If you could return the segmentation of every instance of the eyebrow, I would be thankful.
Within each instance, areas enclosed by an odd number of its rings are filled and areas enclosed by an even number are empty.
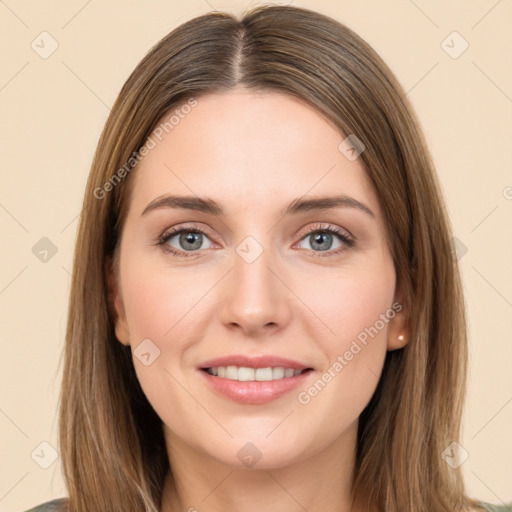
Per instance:
[[[307,198],[308,199],[298,198],[294,200],[280,212],[282,216],[298,214],[313,211],[322,211],[341,207],[346,208],[354,208],[362,211],[372,217],[376,216],[369,207],[354,198],[344,195],[339,196],[331,196]],[[224,211],[221,205],[212,199],[193,196],[164,195],[156,198],[147,205],[141,215],[143,216],[154,210],[164,208],[183,209],[197,211],[220,216],[224,215]]]

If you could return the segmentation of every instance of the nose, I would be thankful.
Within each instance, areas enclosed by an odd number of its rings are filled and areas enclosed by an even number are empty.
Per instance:
[[[285,279],[281,276],[270,250],[264,250],[255,261],[248,261],[238,254],[234,253],[234,262],[232,270],[226,278],[228,281],[223,289],[222,304],[220,308],[220,320],[229,329],[233,331],[240,330],[244,335],[253,337],[264,336],[284,329],[290,320],[291,315],[289,299],[294,295],[284,284]]]

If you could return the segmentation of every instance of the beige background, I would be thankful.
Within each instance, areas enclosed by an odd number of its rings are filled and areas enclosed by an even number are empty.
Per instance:
[[[0,362],[0,511],[19,511],[65,493],[58,459],[46,469],[39,466],[52,463],[52,448],[39,444],[46,441],[56,448],[56,413],[61,371],[59,360],[64,338],[74,239],[86,178],[100,131],[123,83],[145,52],[176,25],[213,8],[239,12],[252,3],[248,0],[124,1],[79,0],[54,2],[0,0],[2,63],[0,74],[1,143],[0,218],[2,232],[0,278],[1,353]],[[470,457],[462,465],[470,495],[496,503],[512,500],[512,337],[510,332],[512,312],[512,40],[509,32],[512,21],[512,3],[506,0],[454,1],[292,1],[295,5],[313,8],[344,22],[372,44],[398,76],[417,110],[438,168],[458,242],[468,304],[471,361],[470,384],[465,419],[463,445]],[[59,251],[44,264],[31,250],[42,237],[48,237]],[[57,50],[45,60],[31,46],[32,40],[39,53],[52,49],[50,36],[38,36],[45,30],[58,44]],[[451,58],[463,48],[464,40],[470,45],[458,58]]]

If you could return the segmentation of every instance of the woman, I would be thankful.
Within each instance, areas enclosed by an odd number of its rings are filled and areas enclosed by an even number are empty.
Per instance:
[[[77,239],[69,313],[60,417],[61,456],[70,499],[50,502],[33,510],[106,511],[372,511],[400,512],[509,510],[466,497],[460,466],[465,452],[458,442],[465,387],[467,351],[463,299],[456,260],[452,254],[450,226],[433,166],[411,107],[399,83],[375,52],[351,30],[326,16],[296,7],[268,6],[252,10],[240,20],[219,12],[197,17],[174,30],[151,50],[125,83],[103,131],[89,177]]]

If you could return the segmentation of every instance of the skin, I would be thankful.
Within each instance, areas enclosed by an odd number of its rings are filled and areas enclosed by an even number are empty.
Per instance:
[[[315,109],[298,99],[276,92],[253,92],[238,88],[227,93],[203,95],[193,109],[150,151],[130,178],[134,180],[128,213],[121,237],[119,274],[111,277],[110,285],[116,312],[116,337],[134,351],[142,340],[150,339],[161,353],[148,367],[134,356],[134,365],[143,390],[163,422],[169,458],[176,484],[167,478],[161,511],[301,511],[350,510],[350,487],[354,466],[358,419],[377,386],[387,351],[403,347],[407,342],[406,310],[398,312],[308,404],[299,403],[298,393],[308,389],[348,349],[361,331],[373,325],[400,297],[389,247],[385,239],[385,225],[378,199],[359,158],[351,162],[337,147],[345,137]],[[213,392],[196,367],[208,359],[237,353],[253,355],[273,354],[298,360],[314,368],[304,386],[263,405],[238,404]],[[279,211],[296,198],[343,194],[363,202],[375,216],[349,206],[283,217]],[[224,217],[184,209],[160,208],[141,216],[147,205],[160,195],[171,194],[211,197],[225,208]],[[193,255],[187,258],[172,255],[156,242],[169,228],[192,222],[207,231],[200,250],[181,243],[179,233],[166,243],[176,250]],[[336,226],[356,239],[355,247],[348,247],[334,235],[328,251],[319,250],[313,235],[318,224]],[[235,251],[247,236],[253,236],[264,252],[250,264]],[[250,441],[262,455],[256,465],[248,468],[236,454]]]

